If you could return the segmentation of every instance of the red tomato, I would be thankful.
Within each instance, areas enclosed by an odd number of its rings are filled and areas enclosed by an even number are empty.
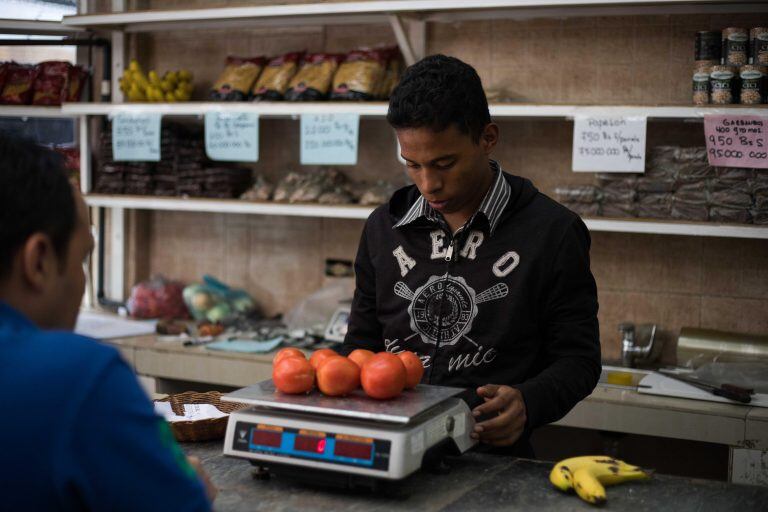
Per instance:
[[[299,349],[294,347],[287,347],[282,349],[277,352],[273,359],[273,366],[275,366],[283,359],[287,357],[298,357],[303,359],[307,359],[303,352]]]
[[[365,362],[375,355],[372,351],[364,349],[354,349],[348,356],[349,359],[356,363],[361,369]]]
[[[397,355],[404,364],[407,374],[405,387],[409,389],[415,388],[421,380],[424,372],[424,367],[419,357],[414,353],[410,351],[404,351],[397,354]]]
[[[317,383],[318,387],[323,394],[329,396],[343,396],[350,393],[359,387],[360,383],[360,370],[356,363],[346,357],[338,356],[326,358],[317,369]]]
[[[292,357],[285,357],[277,364],[273,368],[272,378],[276,388],[280,391],[289,394],[298,394],[310,392],[314,386],[315,376],[315,370],[306,358]]]
[[[379,399],[387,399],[396,397],[401,393],[405,386],[407,374],[406,369],[400,358],[395,355],[388,352],[383,352],[373,355],[363,366],[361,373],[361,380],[362,386],[365,392],[369,397]]]
[[[325,348],[314,351],[310,357],[309,362],[311,363],[315,370],[317,370],[322,362],[331,357],[339,356],[340,355],[336,352],[327,348]]]

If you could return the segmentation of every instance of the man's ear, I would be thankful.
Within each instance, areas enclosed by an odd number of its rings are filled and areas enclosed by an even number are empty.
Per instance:
[[[498,142],[499,134],[499,130],[498,126],[494,123],[489,123],[484,128],[480,138],[480,143],[486,155],[490,154],[490,153]]]
[[[43,291],[46,287],[51,277],[58,273],[58,259],[50,237],[43,233],[34,233],[24,244],[20,252],[20,266],[23,278],[26,283],[37,291]]]

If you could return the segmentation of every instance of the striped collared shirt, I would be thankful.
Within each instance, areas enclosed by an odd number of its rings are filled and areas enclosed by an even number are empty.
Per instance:
[[[511,195],[511,188],[504,177],[501,169],[497,162],[491,160],[490,163],[495,175],[495,180],[475,213],[459,231],[472,224],[478,214],[483,214],[489,223],[489,234],[492,235],[508,202]],[[418,219],[423,218],[436,223],[444,222],[439,213],[430,206],[422,195],[417,200],[406,213],[392,228],[398,228],[412,223]]]

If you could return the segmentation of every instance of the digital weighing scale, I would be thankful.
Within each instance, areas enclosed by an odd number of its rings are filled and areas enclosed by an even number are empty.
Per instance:
[[[317,391],[304,395],[290,395],[277,392],[272,381],[267,380],[221,397],[226,401],[246,403],[252,407],[230,413],[224,447],[224,455],[248,459],[253,465],[265,468],[271,472],[317,478],[319,473],[342,478],[348,485],[368,479],[399,480],[418,470],[429,460],[447,453],[462,454],[477,443],[469,437],[475,422],[467,403],[455,396],[465,390],[460,388],[426,385],[419,385],[394,399],[381,401],[366,397],[361,389],[346,397],[325,397]]]

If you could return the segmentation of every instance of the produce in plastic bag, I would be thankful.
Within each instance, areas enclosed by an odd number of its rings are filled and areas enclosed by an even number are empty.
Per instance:
[[[251,296],[244,290],[231,288],[210,275],[204,275],[203,283],[188,285],[183,291],[184,301],[193,317],[199,321],[205,320],[215,323],[220,323],[233,321],[240,317],[252,316],[258,312],[257,305]]]
[[[751,223],[751,214],[749,210],[741,208],[734,208],[722,206],[710,206],[709,217],[710,221],[721,222],[746,223]]]
[[[254,101],[273,101],[282,99],[293,77],[297,73],[298,66],[304,52],[292,52],[273,59],[269,63],[262,72],[252,90],[252,97]]]
[[[564,204],[567,203],[581,203],[588,204],[598,202],[600,199],[600,192],[598,188],[590,185],[582,185],[584,186],[561,187],[556,187],[554,191],[558,201]]]
[[[243,101],[248,100],[251,88],[258,78],[261,73],[266,61],[265,57],[244,58],[229,56],[226,60],[226,65],[224,70],[214,84],[209,95],[212,100],[227,101]]]
[[[284,315],[284,321],[289,330],[303,330],[313,335],[322,336],[333,314],[339,306],[352,299],[354,292],[354,278],[335,278],[330,283],[300,301],[289,311]]]
[[[306,56],[299,70],[291,80],[285,95],[285,99],[291,101],[315,101],[326,99],[330,91],[334,75],[339,65],[345,58],[344,54],[315,53]]]
[[[376,98],[376,93],[385,75],[386,67],[386,59],[385,52],[374,50],[356,50],[349,53],[339,68],[334,78],[331,99],[350,100],[372,100]]]
[[[257,201],[265,201],[271,198],[275,187],[262,176],[259,175],[255,178],[253,186],[239,197],[244,200]]]
[[[707,221],[709,217],[709,208],[706,202],[700,201],[702,202],[685,201],[675,197],[673,200],[671,212],[671,218],[679,220],[698,221]]]
[[[360,197],[359,202],[362,205],[378,206],[387,202],[395,191],[397,187],[391,183],[384,181],[378,181],[377,183],[367,188]]]
[[[149,280],[138,283],[132,288],[130,296],[127,302],[127,307],[131,316],[144,319],[157,318],[189,318],[188,312],[182,296],[184,284],[180,282],[170,280],[162,276],[155,276]]]

